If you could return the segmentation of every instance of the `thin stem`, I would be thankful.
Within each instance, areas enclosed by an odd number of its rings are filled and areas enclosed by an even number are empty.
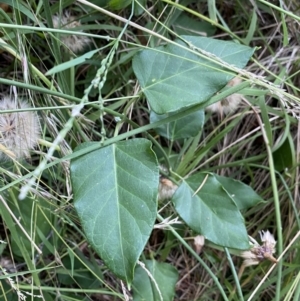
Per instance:
[[[27,188],[26,189],[21,196],[24,196],[24,192],[27,194],[28,190],[35,182],[34,178],[36,177],[45,169],[60,163],[73,159],[91,152],[103,147],[107,146],[132,136],[140,134],[165,124],[179,119],[205,107],[206,104],[201,103],[196,105],[192,106],[170,116],[162,120],[149,124],[140,127],[119,135],[119,136],[108,139],[103,142],[94,144],[90,146],[71,154],[47,164],[48,157],[43,162],[43,166],[39,165],[35,171],[28,173],[22,177],[0,188],[0,192],[5,190],[28,178],[34,176],[27,184]],[[60,140],[64,138],[67,133],[72,127],[73,122],[75,117],[71,117],[68,121],[53,143],[51,150],[52,153],[55,149],[57,144],[59,144]],[[231,92],[225,91],[212,97],[210,101],[214,102],[228,96]],[[113,116],[124,117],[123,115],[112,110],[105,108],[104,107],[104,111],[113,115]],[[73,109],[75,112],[78,105],[73,107]],[[50,148],[47,154],[49,155]]]
[[[267,273],[265,275],[260,282],[256,287],[250,296],[247,301],[251,301],[254,297],[261,286],[269,276],[274,269],[277,265],[277,263],[274,263]],[[300,235],[300,231],[298,231],[294,238],[292,240],[286,248],[281,254],[278,258],[278,262],[280,262],[285,254],[294,243],[299,237]]]
[[[271,142],[269,139],[272,133],[267,133],[266,130],[268,126],[263,124],[261,118],[256,110],[252,105],[253,104],[248,103],[252,108],[256,116],[261,129],[262,135],[264,139],[267,152],[268,156],[268,159],[270,174],[271,183],[273,195],[276,220],[277,232],[277,238],[278,254],[282,254],[283,248],[282,228],[281,217],[280,204],[278,192],[278,187],[276,179],[276,172],[274,167],[273,152],[272,154]],[[279,261],[277,265],[278,268],[276,284],[276,292],[275,301],[279,301],[280,299],[282,275],[282,261]],[[261,101],[262,103],[262,98]]]
[[[0,199],[3,204],[10,214],[16,223],[22,231],[24,234],[32,244],[36,250],[39,254],[42,254],[42,252],[32,239],[27,232],[23,227],[20,222],[15,216],[13,212],[12,212],[10,208],[7,204],[3,197],[0,194]]]
[[[228,248],[225,247],[224,249],[226,254],[226,256],[229,262],[232,272],[236,286],[239,298],[240,301],[244,301],[244,299],[238,275],[236,272],[235,267],[234,265],[230,254]],[[234,289],[233,292],[235,291]]]
[[[294,298],[293,300],[295,301],[300,300],[300,280],[297,285],[297,287],[295,291]],[[300,278],[299,275],[300,277],[300,272],[299,272],[297,277],[295,277],[299,279]]]
[[[207,265],[201,258],[189,245],[171,226],[168,225],[166,226],[172,233],[180,242],[202,266],[208,273],[211,277],[217,286],[220,292],[224,299],[224,301],[229,301],[222,286],[219,281],[215,274],[212,271]],[[161,222],[164,220],[162,216],[158,214],[157,215],[157,219]]]

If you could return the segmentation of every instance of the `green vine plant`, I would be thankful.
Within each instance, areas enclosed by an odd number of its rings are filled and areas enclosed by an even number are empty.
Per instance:
[[[66,292],[66,300],[81,300],[83,294],[97,293],[127,300],[132,292],[133,301],[173,301],[180,272],[167,259],[174,247],[188,253],[215,284],[208,300],[214,297],[214,288],[218,289],[218,300],[244,300],[241,281],[245,269],[267,260],[277,269],[271,283],[276,283],[275,301],[279,301],[285,291],[281,292],[282,257],[299,236],[299,231],[284,251],[279,199],[286,191],[296,220],[294,228],[300,227],[299,215],[286,179],[294,177],[295,157],[294,142],[290,130],[295,120],[291,107],[297,97],[276,85],[282,78],[270,73],[275,82],[250,72],[246,65],[255,60],[257,49],[249,46],[257,18],[254,10],[249,32],[245,39],[241,39],[220,22],[212,1],[207,1],[210,19],[188,8],[191,1],[158,1],[156,5],[170,16],[164,24],[146,9],[146,1],[117,0],[97,1],[59,1],[55,5],[46,0],[30,3],[6,0],[17,13],[18,23],[1,9],[1,49],[13,57],[17,64],[24,63],[24,82],[18,78],[0,78],[0,85],[11,86],[11,93],[0,98],[0,185],[0,214],[5,228],[3,232],[8,239],[1,240],[1,255],[9,253],[24,262],[25,270],[17,270],[1,257],[0,278],[6,280],[1,291],[9,296],[58,299],[52,291]],[[250,108],[257,124],[250,128],[249,142],[262,141],[263,152],[249,158],[243,155],[245,145],[238,139],[219,149],[219,143],[247,117]],[[266,221],[277,229],[277,242],[269,229],[259,229],[260,242],[248,235],[250,217],[269,204],[267,195],[273,200],[275,221]],[[223,254],[231,270],[230,281],[220,279],[220,271],[215,272],[213,255],[202,257],[205,247]],[[271,180],[263,197],[256,192],[252,169],[266,169]],[[236,154],[232,170],[242,165],[248,171],[245,182],[234,177],[243,173],[222,174],[222,170],[232,166],[225,160],[216,166],[217,158]],[[165,238],[157,253],[151,249],[151,236],[159,229]],[[284,110],[278,110],[266,105],[266,95],[271,95]],[[216,28],[228,33],[232,40],[211,38]],[[40,53],[31,44],[28,53],[19,44],[19,40],[26,45],[28,37],[37,42]],[[17,285],[12,276],[33,277],[30,284]],[[38,69],[33,52],[43,57],[46,52],[43,72]],[[115,291],[112,284],[106,281],[104,270],[121,284]],[[85,28],[101,32],[102,28],[117,35],[105,36],[85,32]],[[134,21],[143,14],[149,17],[150,23],[143,27]],[[127,19],[115,14],[113,9],[129,12]],[[112,24],[97,22],[104,15],[113,19]],[[208,37],[193,34],[199,26]],[[299,275],[293,284],[300,296]],[[232,255],[242,257],[238,267]],[[22,13],[30,25],[22,25]],[[295,275],[286,273],[285,283]],[[18,98],[22,90],[27,99]],[[81,8],[85,12],[81,23],[80,17]],[[52,45],[48,54],[45,45]],[[244,111],[240,102],[248,105]],[[116,74],[122,79],[115,83]],[[35,148],[36,156],[29,157]],[[260,284],[250,296],[250,301]]]
[[[183,153],[173,156],[166,152],[149,130],[153,130],[172,144],[178,143],[183,146],[189,139],[200,137],[205,125],[205,109],[214,111],[221,107],[225,114],[235,109],[231,107],[234,102],[230,97],[237,97],[234,93],[247,86],[234,71],[228,68],[242,70],[253,54],[254,49],[232,42],[193,36],[180,36],[174,43],[142,50],[134,56],[132,66],[140,87],[139,102],[145,97],[150,108],[150,123],[148,127],[137,127],[145,137],[127,139],[134,134],[134,130],[122,141],[113,142],[119,133],[112,138],[105,137],[106,129],[102,121],[102,142],[86,142],[76,148],[74,153],[84,154],[71,159],[71,177],[74,196],[74,205],[80,220],[87,239],[111,271],[129,286],[133,285],[134,294],[146,295],[151,292],[152,300],[172,300],[177,274],[172,266],[147,259],[144,263],[159,286],[151,290],[151,282],[144,269],[137,265],[157,220],[163,220],[170,217],[158,215],[158,210],[163,206],[166,199],[171,199],[175,212],[190,228],[196,235],[200,235],[216,246],[238,250],[250,250],[250,245],[243,217],[240,210],[249,208],[263,201],[261,197],[255,193],[251,187],[239,181],[203,170],[191,173],[191,167],[197,165],[208,147],[200,148],[193,144],[188,145]],[[101,90],[105,80],[104,76],[102,80],[96,80],[100,93],[99,103],[101,104],[100,119],[103,120],[105,100],[101,99]],[[104,69],[101,73],[107,72],[113,52],[101,62]],[[117,122],[127,122],[126,117],[120,116]],[[225,298],[225,293],[214,276],[216,282]],[[237,76],[239,84],[230,84]],[[162,272],[167,270],[167,278]]]

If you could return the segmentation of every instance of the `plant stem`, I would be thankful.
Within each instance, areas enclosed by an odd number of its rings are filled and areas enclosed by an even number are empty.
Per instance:
[[[239,298],[240,301],[244,301],[244,299],[242,291],[239,280],[239,278],[236,272],[235,267],[234,265],[230,254],[228,248],[225,247],[224,249],[226,254],[226,256],[229,262],[232,272],[236,285],[237,290]],[[233,291],[234,293],[234,290]]]
[[[167,227],[172,233],[180,242],[194,257],[202,266],[208,273],[211,277],[217,286],[220,292],[224,299],[222,300],[227,301],[229,301],[221,284],[216,276],[207,265],[201,258],[188,244],[171,226],[167,226]],[[163,221],[164,220],[162,216],[158,214],[157,213],[157,218],[159,221]]]
[[[271,184],[273,193],[276,220],[277,232],[277,238],[278,254],[282,254],[283,250],[282,227],[281,219],[280,204],[278,192],[278,187],[276,179],[276,173],[274,165],[271,143],[272,132],[271,132],[268,118],[267,114],[264,109],[265,109],[265,105],[264,98],[260,96],[260,106],[264,120],[265,124],[264,125],[259,115],[255,109],[251,106],[255,113],[257,117],[258,122],[261,128],[263,138],[264,138],[266,149],[267,150],[270,173]],[[282,276],[282,260],[280,260],[277,265],[277,271],[276,292],[275,301],[280,301],[281,286]]]

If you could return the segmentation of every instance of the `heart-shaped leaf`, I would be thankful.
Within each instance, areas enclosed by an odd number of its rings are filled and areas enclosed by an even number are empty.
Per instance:
[[[175,291],[175,286],[178,279],[178,272],[174,267],[169,264],[165,263],[160,263],[154,260],[146,260],[145,265],[146,269],[150,272],[154,280],[158,286],[161,294],[162,298],[160,297],[156,287],[153,282],[153,281],[146,272],[141,266],[137,266],[135,271],[135,275],[133,283],[133,301],[141,301],[145,300],[150,301],[158,301],[162,300],[167,301],[171,301],[174,299]]]
[[[237,249],[249,249],[249,242],[246,229],[244,224],[244,220],[236,205],[229,195],[214,175],[197,173],[181,183],[174,195],[172,199],[175,206],[176,210],[184,221],[195,231],[214,243],[222,246]]]
[[[188,115],[173,122],[165,124],[155,128],[155,131],[160,135],[169,139],[170,140],[174,141],[178,139],[194,137],[200,132],[203,126],[205,117],[203,109]],[[158,115],[152,111],[150,114],[150,123],[154,123],[154,122],[162,120],[167,117],[175,113],[169,113],[162,115]]]
[[[208,59],[202,57],[188,50],[173,44],[168,44],[167,46],[144,50],[138,53],[133,60],[133,69],[153,111],[159,114],[176,111],[194,104],[201,103],[206,101],[225,86],[235,75],[228,73],[228,69]],[[247,63],[253,52],[251,48],[231,42],[218,40],[204,37],[188,36],[182,36],[182,39],[176,39],[177,44],[188,46],[188,42],[191,49],[200,49],[211,54],[211,57],[215,56],[227,63],[239,68],[243,68]],[[187,43],[183,42],[183,38]]]
[[[158,165],[149,141],[145,139],[134,139],[117,143],[92,152],[71,161],[71,176],[74,195],[74,204],[88,240],[107,265],[116,275],[130,284],[133,278],[133,272],[137,261],[149,237],[155,221],[157,208],[157,196],[159,177]],[[88,147],[93,143],[86,143],[79,148]]]

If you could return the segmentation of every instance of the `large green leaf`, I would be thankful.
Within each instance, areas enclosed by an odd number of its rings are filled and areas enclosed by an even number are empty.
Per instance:
[[[224,188],[214,175],[198,173],[183,181],[175,193],[172,199],[177,211],[183,220],[196,232],[203,235],[207,239],[218,245],[238,249],[249,249],[249,242],[246,229],[244,224],[244,220],[236,205]]]
[[[75,159],[71,161],[71,177],[74,195],[74,204],[88,240],[107,265],[116,275],[130,284],[133,278],[134,267],[149,237],[155,221],[157,206],[157,194],[159,178],[158,165],[149,141],[144,139],[133,139],[108,146]],[[80,148],[91,146],[93,143],[85,143]]]
[[[167,46],[144,50],[138,53],[133,60],[133,69],[153,111],[159,114],[176,111],[194,104],[201,103],[206,101],[217,92],[223,88],[234,76],[225,72],[225,68],[209,60],[173,44],[168,44]],[[222,59],[222,60],[239,68],[243,68],[247,63],[253,52],[251,48],[231,42],[218,40],[204,37],[188,36],[181,37],[194,46]],[[181,39],[176,39],[177,44],[188,46]]]
[[[178,273],[176,269],[172,266],[166,263],[160,263],[154,260],[147,260],[144,265],[151,274],[158,286],[162,296],[162,300],[167,301],[172,301],[174,297],[175,293],[175,286],[178,279]],[[149,277],[146,272],[141,266],[137,266],[133,283],[133,301],[141,301],[145,300],[150,301],[161,301],[159,294],[153,282]]]
[[[264,201],[251,187],[239,181],[235,180],[231,178],[221,176],[214,174],[215,177],[221,184],[229,194],[236,204],[239,210],[246,209],[254,206],[259,203]]]
[[[174,141],[178,139],[194,137],[201,131],[203,126],[205,117],[203,110],[199,110],[188,115],[173,122],[165,124],[155,128],[155,131],[160,135],[169,139],[170,140]],[[150,116],[150,123],[154,123],[154,122],[162,120],[175,113],[168,113],[163,115],[159,115],[151,111]]]

